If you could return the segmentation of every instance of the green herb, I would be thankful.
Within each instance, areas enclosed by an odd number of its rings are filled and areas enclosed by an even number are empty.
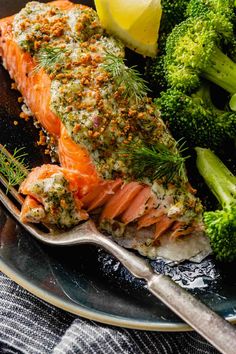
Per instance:
[[[126,151],[122,151],[123,158],[130,160],[130,164],[134,174],[138,178],[148,177],[152,180],[159,179],[164,177],[168,183],[170,181],[177,175],[185,181],[187,180],[185,169],[185,161],[189,156],[184,157],[180,155],[186,150],[183,144],[179,145],[180,141],[177,142],[172,150],[168,149],[169,148],[162,144],[157,144],[154,146],[143,146],[145,145],[139,147],[132,144],[130,146]]]
[[[62,63],[65,57],[66,49],[61,48],[57,47],[42,47],[36,55],[36,60],[37,58],[38,63],[35,69],[37,71],[41,69],[42,68],[47,70],[48,71],[53,71],[55,67],[56,64],[58,64]]]
[[[31,52],[33,49],[33,42],[29,40],[21,40],[19,43],[19,45],[24,51]]]
[[[112,76],[114,80],[117,87],[124,86],[126,91],[124,93],[125,97],[132,97],[138,102],[144,98],[149,90],[147,86],[147,82],[143,79],[140,73],[136,68],[136,66],[129,67],[125,65],[125,59],[117,56],[111,53],[107,52],[103,66],[105,70],[109,72]]]
[[[28,167],[25,163],[25,158],[27,155],[27,153],[23,152],[24,148],[16,149],[14,151],[12,155],[9,154],[6,149],[2,146],[1,145],[0,158],[0,172],[6,179],[8,183],[7,191],[8,189],[14,186],[20,185],[20,184],[26,177],[28,173]]]

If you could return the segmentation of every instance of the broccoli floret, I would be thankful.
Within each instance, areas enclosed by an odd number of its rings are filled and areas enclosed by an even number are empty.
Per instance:
[[[186,17],[186,14],[185,16],[187,5],[188,7],[189,0],[161,0],[162,12],[162,14],[160,26],[160,32],[161,36],[164,36],[169,34],[176,25],[177,24],[183,21]]]
[[[147,79],[153,92],[157,95],[163,90],[167,89],[167,82],[165,77],[164,68],[164,62],[166,42],[168,36],[175,26],[181,22],[185,19],[185,14],[186,10],[189,0],[161,0],[162,10],[162,14],[159,33],[158,46],[158,56],[155,58],[148,58],[145,71]]]
[[[146,63],[145,74],[146,80],[149,82],[149,86],[155,95],[155,96],[159,96],[160,92],[166,90],[167,88],[167,82],[165,77],[164,66],[165,56],[164,54],[160,55],[160,53],[156,58],[152,58],[148,59]]]
[[[199,146],[202,147],[209,147],[220,152],[230,141],[230,139],[234,140],[236,136],[236,113],[229,111],[224,111],[215,107],[211,100],[210,90],[208,85],[204,84],[196,93],[189,95],[177,89],[169,89],[166,91],[161,93],[161,95],[155,102],[161,113],[162,119],[166,122],[175,138],[177,140],[184,137],[189,147]]]
[[[206,211],[203,216],[207,235],[208,235],[213,250],[218,260],[231,261],[236,259],[236,176],[233,175],[223,163],[213,152],[208,149],[196,148],[197,154],[197,166],[200,173],[210,189],[214,194],[218,200],[222,208],[221,210],[211,211]]]
[[[211,11],[217,13],[226,17],[230,20],[233,20],[235,15],[234,13],[235,3],[234,5],[234,0],[190,0],[188,5],[187,8],[186,15],[191,17],[195,17],[203,15]]]
[[[236,91],[236,64],[220,50],[220,46],[223,40],[233,38],[233,27],[231,22],[226,19],[224,21],[214,13],[212,12],[204,16],[188,18],[179,25],[177,25],[167,39],[165,63],[165,67],[168,84],[171,86],[188,92],[199,87],[201,82],[201,77],[206,78],[224,89],[228,92],[234,94]]]
[[[232,37],[232,31],[235,30],[236,21],[235,12],[235,0],[190,0],[187,8],[186,15],[190,17],[196,17],[212,13],[215,14],[218,24],[218,28],[223,25],[224,28],[226,23],[228,27],[229,34],[224,40],[222,44],[222,48],[224,53],[228,55],[234,61],[236,57],[236,39]]]

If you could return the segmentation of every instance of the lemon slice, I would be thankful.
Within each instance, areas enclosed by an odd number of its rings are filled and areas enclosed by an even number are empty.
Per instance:
[[[145,56],[155,56],[157,53],[157,43],[162,11],[161,4],[161,0],[95,0],[96,7],[102,26],[109,32],[115,35],[123,41],[128,47]]]

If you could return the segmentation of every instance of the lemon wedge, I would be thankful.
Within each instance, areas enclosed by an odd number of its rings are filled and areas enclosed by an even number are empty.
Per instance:
[[[157,43],[162,11],[161,4],[161,0],[95,0],[96,9],[102,25],[109,33],[113,34],[122,40],[128,47],[145,56],[155,56],[157,53]]]

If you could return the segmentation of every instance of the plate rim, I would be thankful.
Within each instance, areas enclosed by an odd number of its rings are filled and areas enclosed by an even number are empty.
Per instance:
[[[44,301],[54,306],[72,314],[91,320],[96,321],[100,323],[114,326],[132,329],[149,331],[172,332],[180,332],[193,331],[193,329],[187,324],[183,322],[173,323],[164,323],[156,321],[147,321],[127,319],[127,318],[120,316],[105,314],[100,311],[91,309],[84,309],[81,305],[70,302],[69,301],[60,299],[59,296],[54,295],[47,290],[44,290],[33,284],[21,274],[14,270],[8,265],[0,258],[0,271],[10,278],[12,280],[30,293]],[[234,316],[229,316],[223,317],[232,324],[236,324],[236,315]]]

